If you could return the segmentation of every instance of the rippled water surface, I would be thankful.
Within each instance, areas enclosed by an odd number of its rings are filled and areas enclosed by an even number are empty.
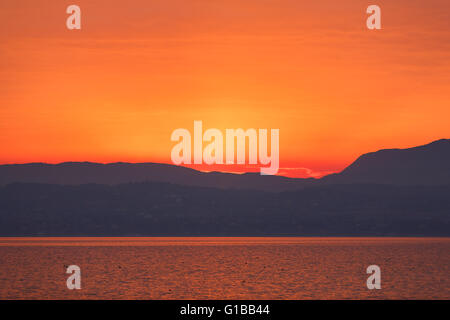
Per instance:
[[[450,299],[450,238],[444,238],[0,238],[0,299],[369,299]],[[382,290],[368,290],[366,286],[366,267],[373,264],[380,266]],[[66,286],[66,269],[67,265],[78,265],[81,269],[81,290],[68,290]]]

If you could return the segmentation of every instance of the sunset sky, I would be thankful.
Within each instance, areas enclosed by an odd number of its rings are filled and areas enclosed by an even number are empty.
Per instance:
[[[450,136],[450,0],[398,0],[394,1],[326,0],[309,1],[291,0],[70,0],[16,0],[0,1],[0,163],[84,161],[105,162],[170,162],[170,152],[175,143],[170,141],[171,132],[179,127],[193,130],[193,120],[202,120],[204,128],[251,128],[280,129],[280,174],[292,176],[315,176],[341,170],[361,154],[383,148],[412,147]],[[366,7],[372,4],[380,5],[382,12],[382,30],[367,30],[366,25]],[[66,7],[72,4],[80,5],[82,12],[82,30],[66,29]],[[230,167],[229,172],[243,169]]]

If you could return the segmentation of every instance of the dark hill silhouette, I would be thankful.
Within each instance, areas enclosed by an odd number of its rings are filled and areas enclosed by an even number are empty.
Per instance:
[[[214,172],[207,173],[188,168],[168,164],[150,163],[115,163],[105,164],[86,162],[69,162],[58,164],[37,163],[0,165],[0,186],[18,182],[25,183],[43,183],[65,185],[79,185],[91,183],[109,185],[138,182],[163,182],[187,186],[245,189],[277,192],[301,189],[308,186],[326,184],[351,184],[358,183],[404,185],[450,185],[450,140],[442,139],[423,146],[406,149],[388,149],[362,155],[353,163],[340,173],[329,175],[320,179],[306,179],[277,176],[262,176],[258,173],[237,174]]]
[[[340,173],[327,176],[321,179],[321,182],[336,184],[348,184],[363,183],[380,184],[403,185],[450,185],[450,139],[441,139],[426,145],[405,149],[386,149],[371,153],[364,154],[344,170]]]
[[[29,183],[41,183],[65,185],[78,185],[92,183],[110,185],[135,182],[166,182],[180,185],[204,187],[247,189],[270,191],[281,191],[299,189],[315,179],[296,179],[279,176],[262,176],[258,173],[234,174],[230,173],[212,172],[207,173],[188,168],[168,164],[150,163],[115,163],[105,164],[86,162],[66,162],[58,164],[32,163],[24,164],[0,165],[0,186],[16,182]]]
[[[187,168],[164,164],[146,163],[137,164],[123,163],[102,164],[94,163],[65,163],[54,165],[38,163],[0,166],[0,236],[203,236],[268,236],[281,235],[310,236],[450,236],[450,140],[439,140],[427,145],[408,149],[383,150],[363,155],[341,173],[318,179],[293,179],[276,176],[261,176],[257,173],[249,174],[204,173]]]

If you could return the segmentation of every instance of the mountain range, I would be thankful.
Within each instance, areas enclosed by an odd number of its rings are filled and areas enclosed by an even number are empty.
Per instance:
[[[389,149],[363,155],[341,172],[318,179],[300,179],[254,174],[205,173],[190,169],[165,164],[145,163],[140,164],[120,163],[107,164],[70,162],[54,165],[40,163],[7,165],[0,166],[0,236],[450,236],[450,140],[439,140],[427,145],[408,149]]]
[[[426,145],[405,149],[385,149],[362,155],[354,162],[340,173],[327,176],[322,179],[325,183],[343,183],[347,184],[362,183],[380,184],[403,185],[446,185],[450,184],[450,139],[441,139]]]
[[[5,185],[16,182],[56,184],[64,185],[99,184],[113,185],[136,182],[163,182],[189,186],[224,188],[249,189],[268,191],[283,191],[301,189],[307,186],[322,184],[384,184],[409,186],[422,185],[443,185],[450,184],[450,139],[442,139],[423,146],[405,149],[386,149],[360,156],[356,161],[339,173],[326,176],[320,179],[291,178],[280,176],[262,176],[258,173],[237,174],[217,172],[201,172],[189,168],[167,164],[151,163],[113,163],[105,164],[85,162],[68,162],[57,164],[33,163],[0,165],[0,185]]]

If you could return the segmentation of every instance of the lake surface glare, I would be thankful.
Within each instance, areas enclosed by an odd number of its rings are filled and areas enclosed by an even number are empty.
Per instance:
[[[0,238],[0,299],[228,299],[274,299],[278,300],[317,299],[450,299],[450,238],[280,238],[205,238]],[[368,290],[366,284],[368,276],[366,269],[369,265],[378,265],[381,269],[381,290]],[[70,265],[78,265],[81,269],[81,290],[68,290],[66,268]]]

